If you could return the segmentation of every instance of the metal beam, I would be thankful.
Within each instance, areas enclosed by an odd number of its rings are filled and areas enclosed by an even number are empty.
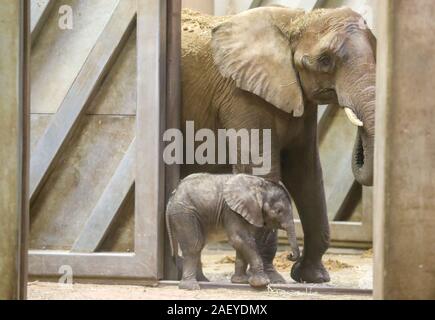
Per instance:
[[[138,257],[133,253],[73,253],[64,251],[42,250],[33,250],[29,252],[30,256],[29,261],[29,271],[31,275],[36,277],[40,276],[49,277],[60,277],[59,270],[60,266],[70,266],[73,271],[74,281],[78,278],[97,279],[105,278],[108,279],[120,279],[131,278],[135,279],[142,278],[147,266],[145,263],[138,263]]]
[[[137,112],[136,121],[137,125],[135,170],[136,174],[135,191],[135,226],[140,231],[135,233],[135,252],[142,257],[144,263],[148,263],[149,278],[157,281],[163,277],[164,268],[163,264],[164,258],[164,229],[165,191],[165,165],[162,158],[163,146],[162,136],[166,127],[167,51],[167,7],[168,0],[164,1],[158,0],[138,0],[137,44],[138,68]]]
[[[133,141],[121,162],[86,223],[80,235],[72,247],[71,252],[76,252],[91,253],[96,251],[104,239],[117,214],[125,201],[128,194],[134,185],[135,175],[134,165],[135,155],[135,141]]]
[[[331,222],[330,225],[330,235],[331,241],[338,242],[355,242],[370,243],[372,240],[371,234],[365,233],[367,232],[362,232],[364,227],[362,223],[356,222]],[[295,221],[297,236],[299,239],[303,239],[303,232],[302,225],[299,220]],[[281,236],[285,236],[284,234],[280,232]]]
[[[30,185],[31,201],[33,201],[48,176],[53,168],[59,155],[62,151],[64,146],[76,128],[79,120],[87,105],[94,95],[111,66],[112,66],[130,33],[134,25],[136,13],[136,0],[124,0],[119,3],[105,29],[92,50],[59,109],[50,124],[44,135],[39,142],[31,158],[31,168]]]
[[[168,24],[167,41],[168,45],[167,52],[167,108],[166,127],[172,129],[179,129],[181,126],[181,27],[181,14],[182,0],[173,0],[168,2]],[[166,196],[165,202],[167,202],[172,192],[178,184],[180,179],[180,166],[175,164],[170,166],[166,166],[165,178]],[[171,250],[167,233],[165,233],[165,251],[164,274],[164,278],[168,280],[178,280],[178,270],[171,256]]]
[[[257,7],[262,5],[266,6],[272,4],[280,5],[285,6],[291,8],[301,8],[307,11],[309,11],[315,8],[317,8],[323,5],[324,1],[325,0],[264,0],[260,1],[256,0],[258,1],[253,1],[253,4],[261,3],[257,5]]]
[[[32,44],[38,36],[41,30],[55,3],[55,0],[44,0],[40,1],[32,0],[31,3],[31,30]]]
[[[250,9],[256,8],[261,6],[263,1],[264,0],[253,0],[249,8]]]

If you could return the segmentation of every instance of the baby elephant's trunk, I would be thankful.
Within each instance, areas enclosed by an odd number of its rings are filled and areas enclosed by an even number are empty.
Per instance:
[[[289,245],[291,246],[292,252],[289,256],[288,259],[291,261],[296,261],[300,258],[300,253],[296,235],[295,228],[293,221],[292,221],[288,227],[286,228],[288,239]]]

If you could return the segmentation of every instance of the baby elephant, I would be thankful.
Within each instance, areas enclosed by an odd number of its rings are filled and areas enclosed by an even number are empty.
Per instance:
[[[173,258],[178,259],[178,241],[183,255],[182,279],[179,285],[180,289],[195,290],[199,289],[198,281],[208,281],[202,273],[201,252],[211,235],[224,230],[231,244],[236,251],[235,273],[232,278],[233,283],[248,283],[254,287],[263,287],[271,283],[264,271],[262,259],[256,245],[255,237],[258,232],[264,232],[264,228],[273,230],[280,229],[285,230],[288,235],[288,240],[293,252],[288,258],[295,262],[300,255],[296,237],[291,205],[290,195],[282,183],[276,183],[257,177],[243,174],[235,175],[224,175],[196,174],[185,178],[173,193],[167,206],[166,218]],[[249,278],[246,273],[248,263],[250,268]]]

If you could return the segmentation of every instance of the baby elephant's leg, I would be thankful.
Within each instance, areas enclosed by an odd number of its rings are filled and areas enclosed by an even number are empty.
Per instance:
[[[250,266],[250,271],[251,273],[248,280],[249,284],[253,287],[265,287],[270,283],[269,279],[265,273],[263,266],[263,262],[256,247],[255,238],[246,233],[246,234],[236,232],[229,235],[229,239],[236,251],[241,252],[242,256],[245,257]]]
[[[265,229],[261,229],[256,235],[256,243],[263,261],[265,271],[269,278],[272,283],[277,284],[275,283],[281,284],[286,282],[282,275],[277,271],[273,264],[273,260],[274,260],[277,249],[277,244],[278,235],[277,231],[273,231]]]
[[[186,256],[183,252],[184,259],[183,266],[183,272],[182,279],[180,282],[179,287],[180,289],[191,290],[199,290],[200,288],[196,278],[198,261],[199,261],[199,255],[197,254],[186,254]]]
[[[233,283],[242,284],[248,284],[248,276],[246,273],[248,264],[240,251],[237,251],[236,254],[235,268],[235,272],[231,279],[232,284]]]
[[[224,225],[230,243],[250,267],[250,272],[248,281],[251,286],[256,287],[265,287],[270,283],[269,279],[265,273],[262,259],[257,248],[255,237],[256,228],[239,215],[229,210],[225,212],[224,219]],[[240,264],[240,267],[243,267],[246,271],[246,267]]]
[[[204,246],[205,239],[198,220],[193,214],[179,214],[173,216],[173,220],[174,232],[179,243],[183,256],[183,265],[182,280],[180,281],[179,288],[189,290],[199,290],[200,288],[198,282],[197,283],[198,269],[200,262],[201,252]]]

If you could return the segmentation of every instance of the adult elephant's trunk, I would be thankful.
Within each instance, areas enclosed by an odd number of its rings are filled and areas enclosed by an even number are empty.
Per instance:
[[[361,184],[365,186],[373,186],[374,158],[374,138],[367,135],[362,128],[359,128],[358,131],[352,157],[352,170],[355,177],[357,181]]]
[[[337,85],[337,93],[340,105],[344,108],[347,116],[352,124],[358,127],[358,131],[353,153],[352,164],[352,169],[356,180],[362,185],[369,186],[373,186],[374,154],[375,124],[375,101],[376,85],[375,64],[365,64],[363,69],[356,71],[345,70],[344,74]]]

